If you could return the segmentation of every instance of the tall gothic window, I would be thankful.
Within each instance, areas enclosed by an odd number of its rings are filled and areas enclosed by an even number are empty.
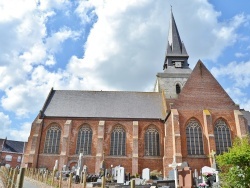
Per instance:
[[[78,133],[77,142],[77,147],[76,152],[77,154],[82,153],[84,154],[82,155],[90,155],[91,153],[92,136],[92,129],[87,125],[85,125],[81,127]]]
[[[145,140],[144,138],[145,146],[145,156],[159,156],[160,154],[159,138],[159,134],[157,130],[154,126],[151,126],[146,130],[145,135]]]
[[[179,94],[181,92],[181,88],[179,84],[176,84],[176,94]]]
[[[123,156],[125,155],[126,143],[126,133],[124,129],[123,130],[122,126],[119,125],[115,127],[112,132],[111,137],[111,142],[110,155]]]
[[[51,154],[58,154],[59,152],[60,140],[61,134],[61,130],[59,126],[55,125],[52,126],[47,130],[45,142],[44,153]]]
[[[216,148],[216,152],[217,154],[221,154],[228,151],[228,148],[232,146],[230,130],[226,123],[221,119],[219,119],[218,121],[217,119],[214,130],[215,138]]]
[[[191,119],[188,123],[187,127],[186,128],[187,146],[188,154],[191,155],[200,155],[204,154],[203,148],[203,144],[202,131],[201,127],[198,122],[194,119]]]

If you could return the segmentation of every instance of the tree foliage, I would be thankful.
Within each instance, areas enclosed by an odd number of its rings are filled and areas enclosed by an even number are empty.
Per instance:
[[[249,188],[250,186],[250,136],[241,139],[239,138],[235,138],[232,148],[229,149],[229,151],[222,154],[216,157],[216,160],[221,171],[220,174],[220,178],[223,187],[245,188]]]

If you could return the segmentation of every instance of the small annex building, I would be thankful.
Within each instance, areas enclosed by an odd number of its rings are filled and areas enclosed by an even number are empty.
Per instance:
[[[27,142],[20,141],[8,140],[7,138],[3,139],[0,138],[0,166],[4,166],[8,167],[17,168],[21,167],[21,163],[23,158],[24,153],[26,144]]]
[[[232,140],[236,137],[245,137],[248,132],[247,122],[239,108],[202,62],[199,60],[192,71],[189,67],[188,60],[189,56],[179,34],[172,11],[171,14],[167,47],[162,72],[157,73],[154,91],[150,92],[110,91],[57,90],[52,88],[40,112],[32,124],[31,130],[24,158],[24,165],[30,167],[53,169],[55,160],[59,160],[59,170],[65,165],[72,167],[77,163],[79,152],[84,154],[84,162],[88,167],[89,173],[99,173],[101,164],[104,159],[106,167],[122,165],[131,175],[140,174],[144,168],[161,171],[166,178],[170,169],[168,165],[172,163],[175,156],[177,162],[187,162],[192,169],[200,169],[204,166],[211,166],[212,160],[208,157],[212,150],[219,154],[227,150],[232,144]]]

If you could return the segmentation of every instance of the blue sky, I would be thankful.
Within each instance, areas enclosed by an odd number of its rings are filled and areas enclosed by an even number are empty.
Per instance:
[[[167,40],[171,4],[180,35],[190,56],[189,63],[192,69],[200,58],[236,103],[246,110],[250,110],[250,8],[250,2],[243,0],[188,0],[118,0],[95,0],[89,1],[79,0],[75,1],[59,0],[0,0],[0,7],[0,126],[1,130],[0,137],[10,139],[27,141],[31,124],[41,109],[51,88],[58,89],[97,90],[115,90],[152,91],[156,73],[162,71]]]

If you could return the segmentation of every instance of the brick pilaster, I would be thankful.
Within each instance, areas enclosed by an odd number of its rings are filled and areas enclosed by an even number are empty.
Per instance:
[[[234,110],[235,122],[236,126],[237,136],[240,138],[247,136],[248,130],[248,128],[246,124],[245,123],[243,114],[238,110]]]
[[[209,111],[207,110],[203,110],[204,129],[204,137],[205,135],[204,142],[204,151],[206,155],[209,155],[213,149],[214,152],[215,150],[216,152],[215,140],[214,135],[214,131],[212,121],[212,117]],[[210,158],[210,166],[213,163],[212,158]],[[206,143],[208,144],[205,144]]]
[[[59,169],[62,169],[63,165],[67,165],[68,163],[69,148],[70,140],[70,135],[72,124],[72,120],[67,120],[64,125],[63,130],[61,150],[59,164]]]
[[[180,131],[179,120],[179,114],[177,110],[178,109],[171,109],[171,113],[169,119],[165,124],[165,128],[164,145],[164,151],[163,164],[163,168],[164,172],[163,173],[165,179],[168,175],[168,172],[173,169],[167,165],[172,164],[174,155],[176,158],[176,162],[181,163],[182,161],[181,141]]]
[[[133,144],[132,148],[133,146],[132,153],[132,173],[133,175],[137,173],[138,173],[138,121],[133,121]]]
[[[32,126],[31,131],[32,135],[30,135],[29,140],[29,141],[31,144],[27,147],[30,147],[26,149],[27,153],[25,153],[24,158],[25,158],[24,161],[28,166],[28,163],[30,167],[36,168],[37,166],[37,162],[38,158],[39,150],[40,141],[43,123],[43,120],[41,119],[37,119],[36,121],[32,123]]]
[[[95,169],[95,173],[98,174],[100,170],[100,166],[103,159],[104,153],[103,154],[104,150],[103,149],[104,135],[105,121],[99,121],[98,127],[98,131],[97,146],[96,160]]]

